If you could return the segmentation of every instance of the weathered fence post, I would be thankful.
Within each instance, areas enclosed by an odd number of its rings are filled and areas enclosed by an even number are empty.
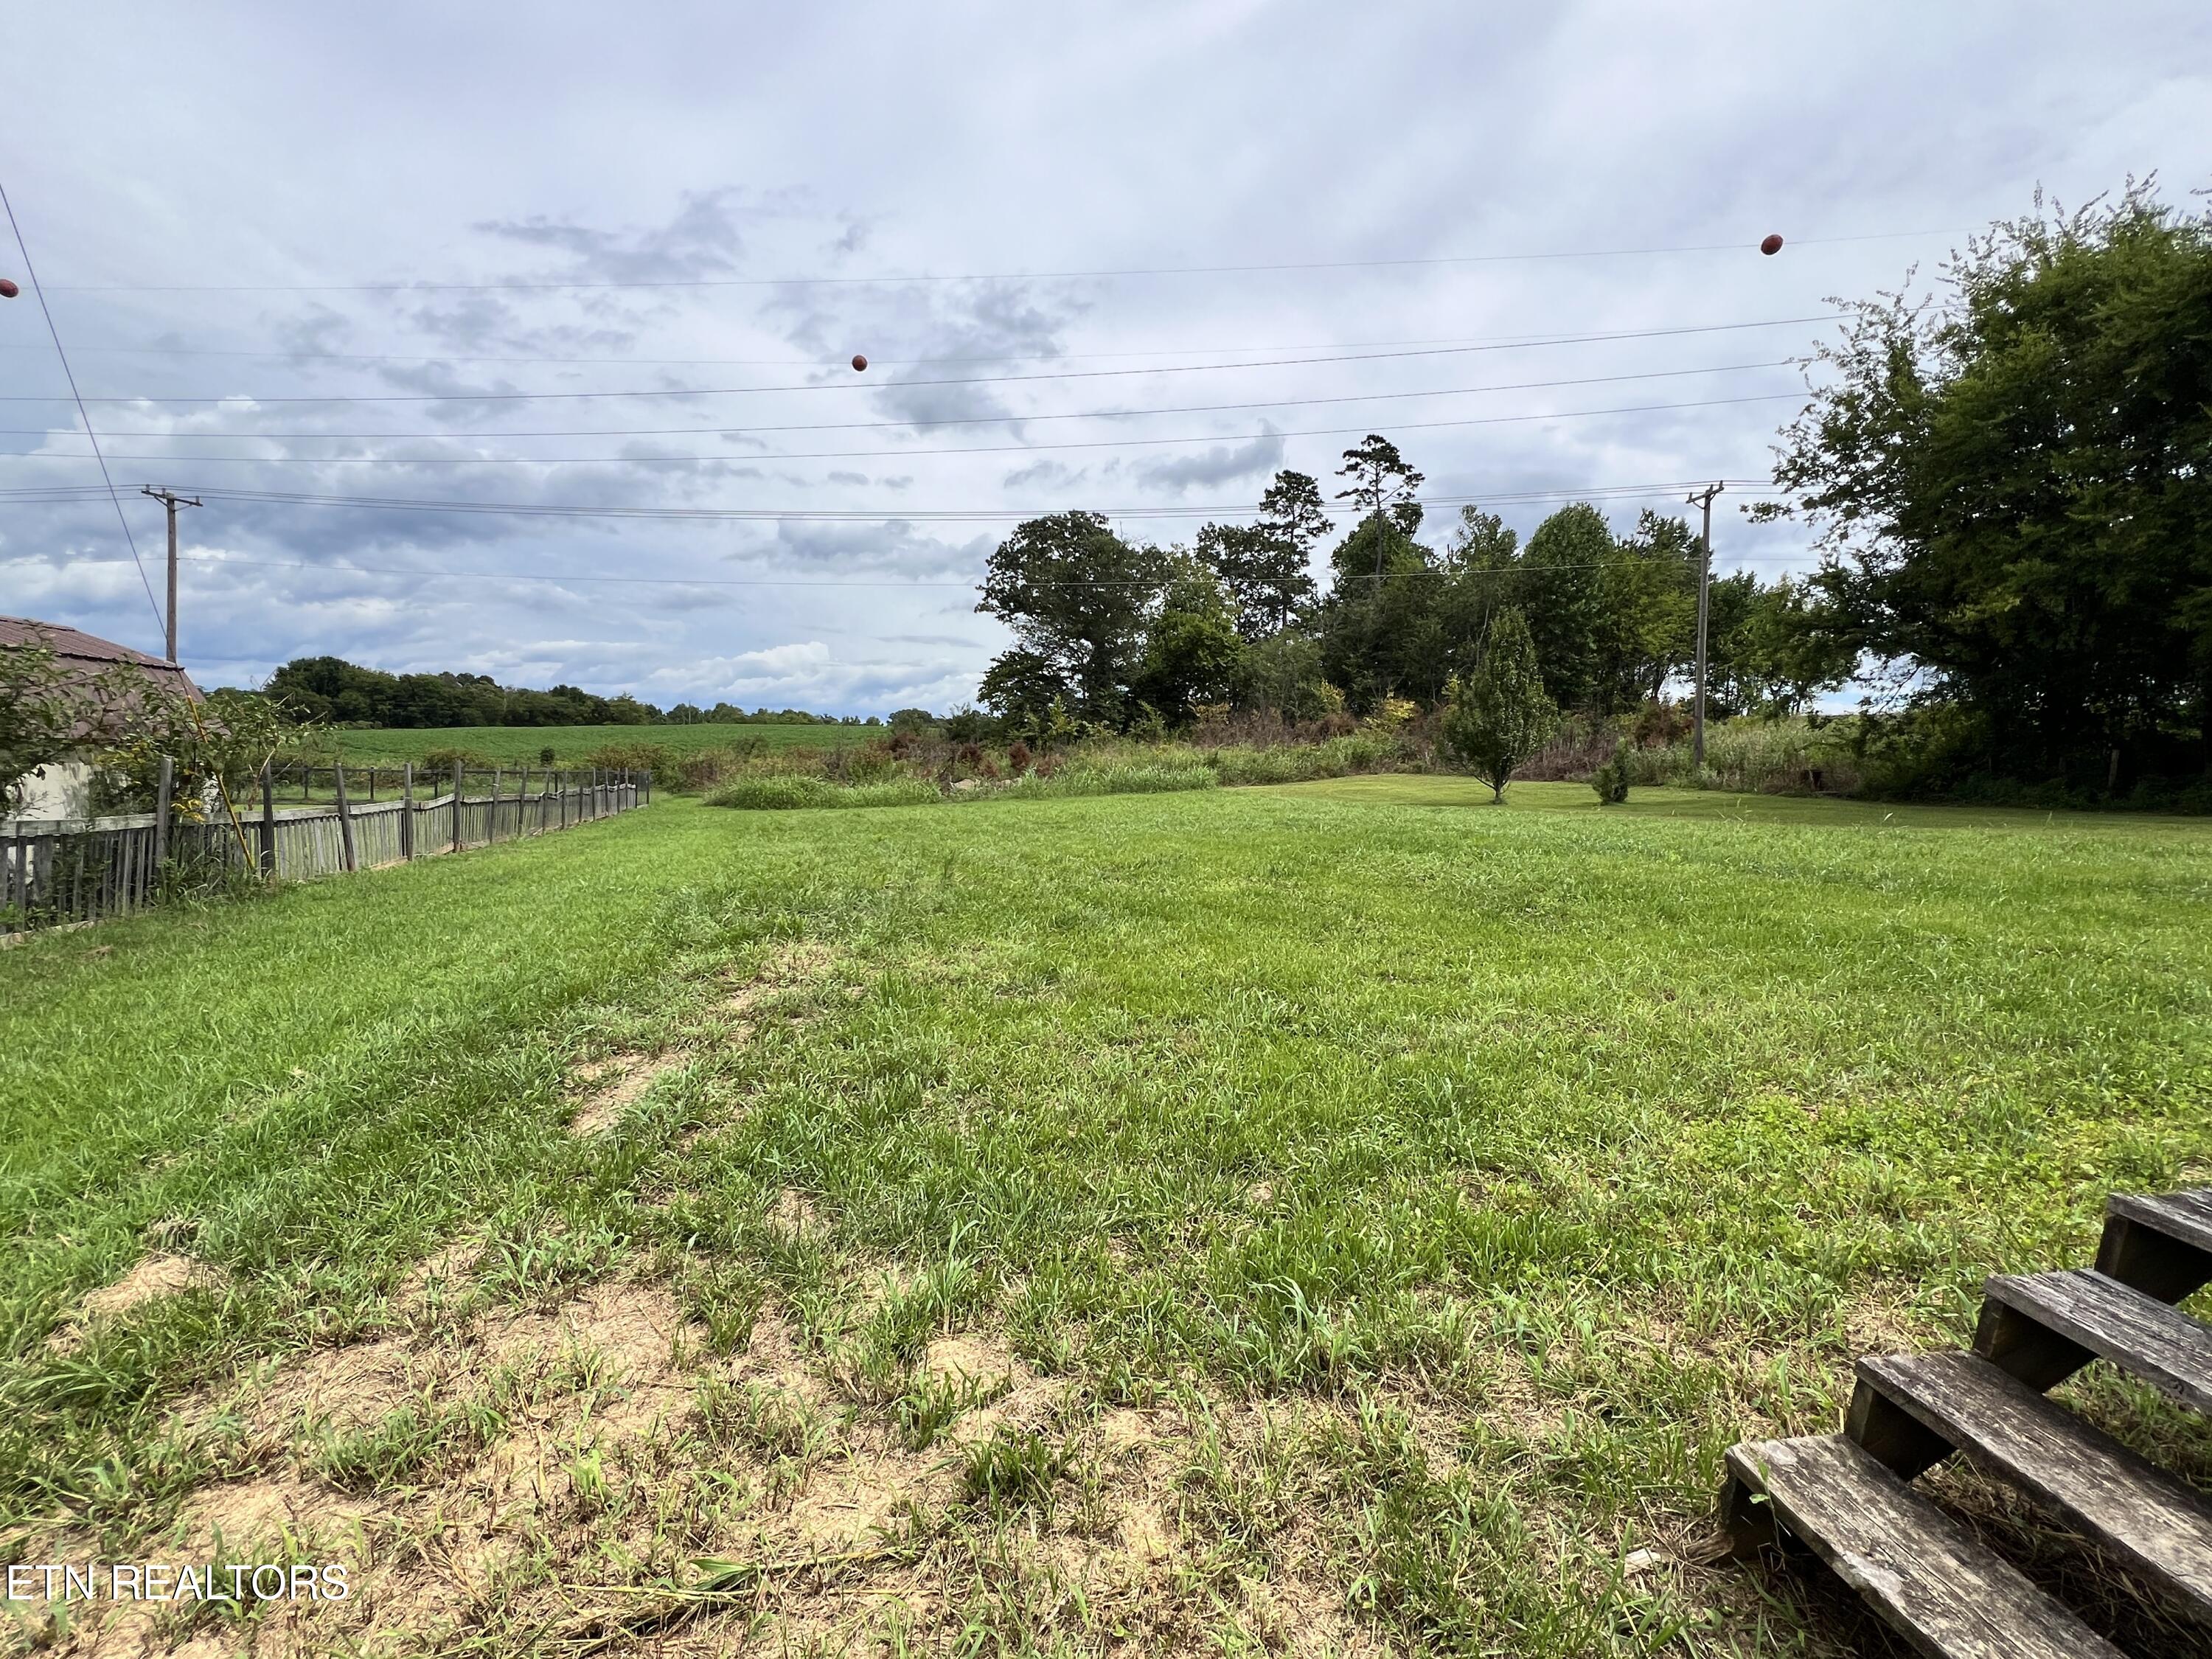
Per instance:
[[[357,872],[358,866],[352,818],[350,815],[343,765],[340,763],[334,765],[334,787],[343,869],[349,873]]]
[[[265,762],[261,775],[263,810],[258,857],[259,870],[264,877],[273,876],[276,866],[276,823],[273,778],[270,765]]]
[[[414,855],[414,836],[413,765],[410,760],[403,765],[402,792],[402,811],[400,817],[400,841],[403,861],[412,861]]]
[[[464,775],[461,762],[456,761],[453,767],[452,813],[452,850],[456,853],[463,849],[462,794]]]
[[[502,769],[495,766],[492,775],[491,798],[488,813],[487,844],[495,843],[497,837],[497,822],[501,799],[503,775]]]
[[[174,780],[173,758],[165,756],[161,757],[159,763],[154,839],[154,861],[157,871],[167,862],[171,812]]]
[[[570,775],[566,770],[556,772],[555,778],[556,791],[557,797],[557,828],[563,830],[568,826],[568,795],[567,784]]]

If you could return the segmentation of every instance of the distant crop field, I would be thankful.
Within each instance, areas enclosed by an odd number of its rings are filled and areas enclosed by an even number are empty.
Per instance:
[[[453,728],[340,730],[331,732],[345,761],[395,765],[444,748],[468,750],[499,763],[536,764],[543,750],[550,746],[560,761],[577,759],[606,744],[652,744],[684,755],[753,740],[777,747],[832,747],[887,735],[886,728],[823,725],[772,724],[541,726],[538,727],[477,726]]]
[[[252,1612],[255,1651],[496,1653],[1492,1654],[1550,1659],[1888,1651],[1820,1580],[1716,1562],[1709,1549],[1723,1449],[1740,1437],[1833,1430],[1861,1353],[1963,1346],[1984,1276],[2087,1261],[2106,1192],[2203,1183],[2212,1125],[2212,824],[1650,791],[1605,809],[1581,786],[1518,784],[1501,810],[1466,779],[1396,776],[1090,799],[985,799],[954,810],[722,811],[681,799],[540,839],[35,939],[0,954],[0,1492],[11,1560],[228,1560],[349,1563],[349,1600]],[[2212,1432],[2197,1415],[2099,1365],[2066,1385],[2075,1409],[2200,1484],[2212,1476]],[[2056,1534],[1995,1483],[1937,1473],[1944,1499],[2028,1555]],[[198,1651],[239,1651],[241,1614],[185,1607]],[[2135,1631],[2127,1651],[2170,1659],[2197,1638]]]

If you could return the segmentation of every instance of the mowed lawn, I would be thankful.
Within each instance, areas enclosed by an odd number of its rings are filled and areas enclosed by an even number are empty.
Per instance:
[[[888,736],[887,728],[822,724],[596,725],[546,727],[486,726],[410,729],[334,729],[328,732],[344,762],[396,766],[441,750],[463,749],[502,763],[536,765],[544,749],[552,748],[558,762],[573,763],[606,745],[651,744],[683,756],[756,741],[771,749],[802,747],[833,748]]]
[[[170,1607],[97,1650],[494,1652],[1847,1653],[1883,1650],[1853,1606],[1816,1578],[1708,1562],[1721,1451],[1736,1437],[1833,1427],[1857,1352],[1962,1342],[1986,1273],[2087,1262],[2107,1190],[2166,1188],[2212,1175],[2212,825],[1650,793],[1614,810],[1572,787],[1518,785],[1502,811],[1462,780],[1386,777],[1271,789],[845,811],[732,812],[680,800],[542,840],[41,940],[0,956],[0,1182],[9,1340],[0,1458],[9,1559],[349,1563],[346,1602]],[[2109,1429],[2203,1478],[2212,1443],[2185,1414],[2093,1366],[2070,1395]],[[2028,1512],[1962,1475],[1934,1484],[2039,1573],[2063,1559]],[[2132,1652],[2187,1650],[2112,1601]]]

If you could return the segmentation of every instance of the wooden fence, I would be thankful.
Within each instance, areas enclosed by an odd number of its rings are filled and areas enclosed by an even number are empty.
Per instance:
[[[83,922],[142,909],[179,893],[213,890],[244,876],[294,881],[359,871],[571,827],[649,804],[652,781],[645,772],[610,771],[464,772],[459,768],[437,781],[443,793],[428,793],[410,767],[397,769],[398,799],[356,800],[347,768],[331,768],[332,800],[280,806],[276,775],[266,770],[255,782],[256,799],[234,799],[238,825],[217,805],[196,819],[169,811],[82,820],[0,821],[0,933]]]

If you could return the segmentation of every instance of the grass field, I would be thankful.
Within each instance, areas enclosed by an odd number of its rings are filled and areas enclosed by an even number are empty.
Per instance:
[[[1604,811],[1580,787],[1518,785],[1502,811],[1460,780],[1387,776],[1271,789],[974,804],[957,811],[717,811],[684,800],[547,839],[38,941],[0,955],[0,1203],[9,1228],[0,1478],[9,1559],[349,1562],[347,1602],[173,1607],[98,1650],[501,1652],[1847,1653],[1883,1650],[1849,1602],[1810,1579],[1703,1563],[1722,1449],[1738,1437],[1833,1426],[1858,1352],[1960,1341],[1986,1273],[2086,1261],[2106,1192],[2206,1180],[2212,1069],[2212,827],[1653,792]],[[2069,1395],[2105,1425],[2202,1480],[2212,1474],[2203,1425],[2095,1367]],[[2051,1540],[1996,1489],[1948,1474],[1936,1486],[2041,1572]],[[2148,1620],[2123,1630],[2138,1656],[2192,1650]]]
[[[608,744],[653,744],[683,755],[755,739],[774,749],[807,746],[827,748],[887,736],[885,728],[816,724],[599,726],[548,727],[480,726],[424,729],[339,729],[330,732],[344,762],[396,765],[441,749],[462,749],[507,765],[537,764],[542,749],[550,746],[560,761],[575,760]]]

